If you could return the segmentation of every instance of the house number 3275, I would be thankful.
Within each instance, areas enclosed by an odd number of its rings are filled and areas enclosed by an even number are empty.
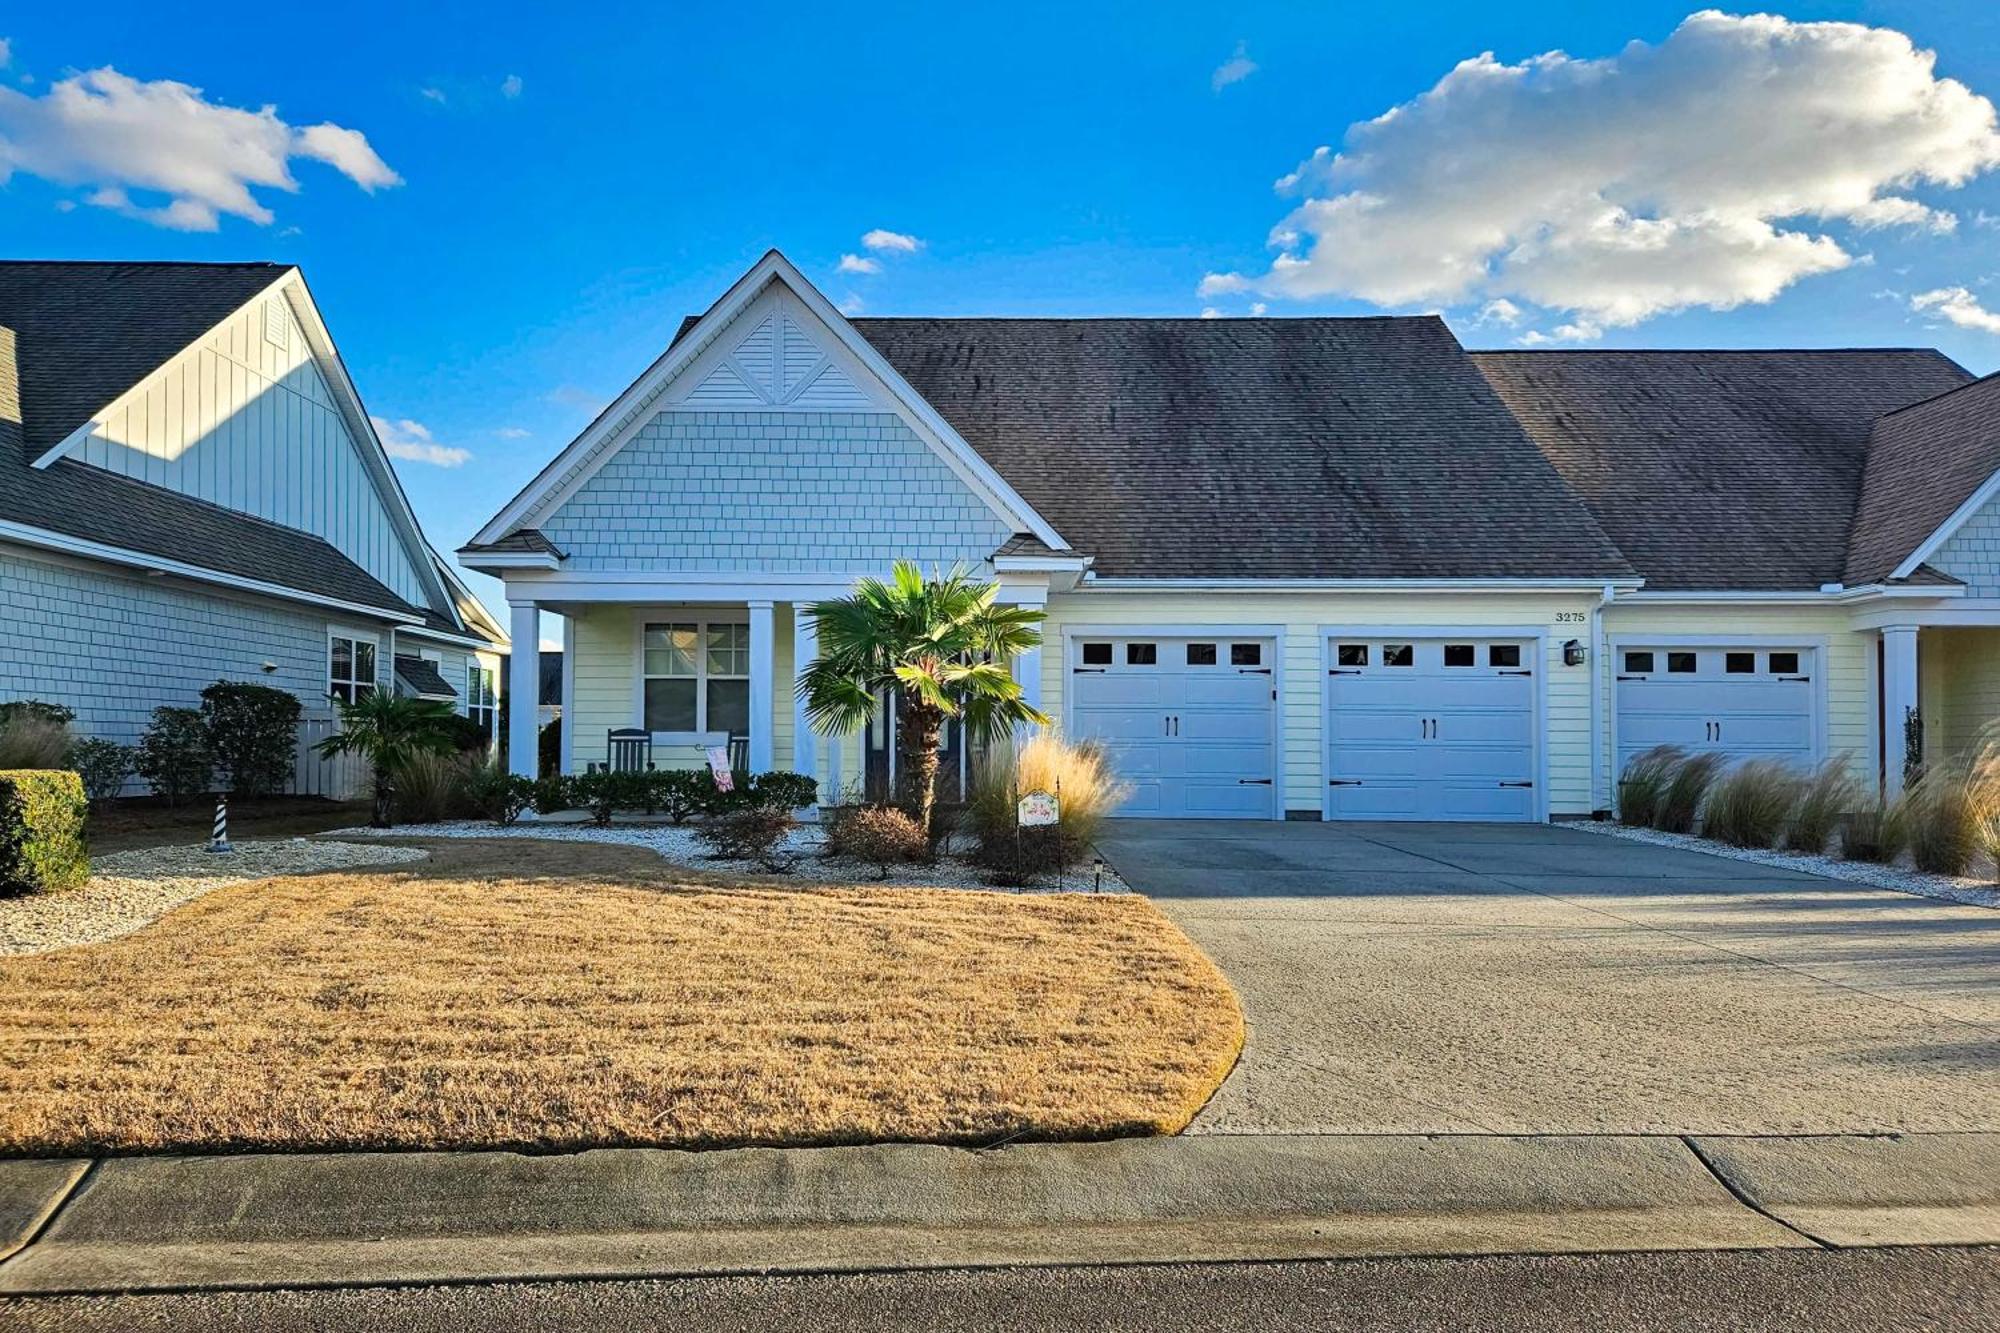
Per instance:
[[[1578,611],[1562,611],[1556,613],[1555,618],[1556,623],[1583,623],[1587,618],[1586,613]]]

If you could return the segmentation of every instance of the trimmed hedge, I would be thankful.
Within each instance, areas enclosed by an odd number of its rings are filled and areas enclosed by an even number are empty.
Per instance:
[[[50,770],[0,770],[0,894],[26,894],[56,891],[81,886],[89,877],[85,829],[87,802],[81,777],[73,772]]]

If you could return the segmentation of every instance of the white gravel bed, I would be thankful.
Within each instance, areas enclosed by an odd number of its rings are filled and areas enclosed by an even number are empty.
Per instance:
[[[1992,908],[2000,906],[2000,889],[1985,880],[1929,874],[1905,867],[1850,861],[1831,856],[1781,851],[1740,848],[1694,836],[1605,822],[1566,822],[1565,826],[1580,831],[1702,852],[1725,858],[1758,863],[1961,904]]]
[[[112,939],[143,927],[174,908],[214,890],[246,881],[365,865],[418,861],[429,856],[423,849],[299,839],[237,842],[231,854],[211,854],[201,845],[170,846],[93,857],[91,880],[76,890],[0,899],[0,955],[29,954]]]
[[[620,824],[600,828],[594,824],[545,820],[502,827],[482,820],[403,825],[387,830],[360,828],[337,830],[323,837],[381,836],[423,838],[525,838],[542,840],[597,842],[648,848],[670,863],[693,868],[766,876],[772,872],[753,862],[713,859],[691,825]],[[878,878],[874,865],[823,855],[824,838],[813,824],[801,824],[780,843],[780,854],[799,878],[815,883],[1011,891],[990,882],[987,872],[957,857],[947,856],[930,865],[891,866],[886,879]],[[1061,890],[1089,892],[1098,884],[1104,892],[1131,892],[1107,863],[1099,881],[1089,858],[1068,869]],[[1045,876],[1024,890],[1030,892],[1057,892],[1055,876]]]

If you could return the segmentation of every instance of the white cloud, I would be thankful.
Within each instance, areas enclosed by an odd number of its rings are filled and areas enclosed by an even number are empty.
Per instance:
[[[39,97],[0,87],[0,185],[16,171],[91,190],[87,202],[167,227],[192,231],[216,231],[223,213],[267,225],[274,216],[251,191],[254,186],[297,192],[288,164],[295,157],[327,162],[368,192],[402,183],[359,132],[328,123],[298,129],[284,122],[270,105],[254,111],[208,102],[198,88],[168,80],[141,82],[107,67],[64,78]],[[140,204],[130,196],[136,190],[166,196],[162,205]]]
[[[499,438],[511,440],[523,439],[531,437],[531,432],[524,428],[510,426],[496,429],[493,433]]]
[[[4,68],[11,64],[12,56],[11,43],[8,39],[0,38],[0,68]]]
[[[839,261],[836,271],[847,274],[879,274],[882,270],[881,262],[873,258],[844,252]]]
[[[1224,311],[1212,306],[1205,306],[1200,312],[1200,319],[1207,320],[1224,318]]]
[[[509,74],[501,81],[500,88],[502,96],[510,100],[518,98],[522,93],[524,85],[520,76],[516,74]]]
[[[417,421],[409,419],[390,420],[379,416],[371,416],[370,420],[387,453],[393,458],[449,468],[459,467],[471,459],[472,454],[464,448],[445,446],[436,443],[429,429]]]
[[[1224,88],[1247,78],[1258,70],[1259,66],[1247,56],[1246,43],[1239,41],[1232,57],[1224,62],[1212,72],[1211,81],[1212,91],[1219,93]]]
[[[1514,341],[1521,346],[1535,346],[1593,341],[1602,337],[1603,326],[1588,320],[1579,320],[1562,324],[1547,332],[1531,329],[1526,331]]]
[[[1279,254],[1263,275],[1211,274],[1199,286],[1202,296],[1244,291],[1295,298],[1354,296],[1385,306],[1509,299],[1574,314],[1577,332],[1627,325],[1672,310],[1767,301],[1804,277],[1856,262],[1823,224],[1949,229],[1955,219],[1908,196],[1919,183],[1955,187],[2000,162],[2000,138],[1993,103],[1934,71],[1934,58],[1891,29],[1705,12],[1693,14],[1657,48],[1634,41],[1613,57],[1586,61],[1556,51],[1508,66],[1486,54],[1463,62],[1417,99],[1349,128],[1339,151],[1322,147],[1276,184],[1300,202],[1268,238]]]
[[[1517,304],[1504,298],[1496,298],[1487,302],[1481,309],[1475,321],[1476,324],[1499,323],[1510,327],[1518,324],[1523,316],[1523,311]]]
[[[420,89],[420,96],[439,105],[447,104],[447,95],[441,88],[433,86],[427,86]]]
[[[1968,288],[1958,286],[1928,291],[1911,296],[1910,306],[1913,311],[1936,315],[1957,326],[1993,334],[2000,334],[2000,313],[1986,309]]]
[[[1263,317],[1268,311],[1268,304],[1260,301],[1251,303],[1250,308],[1250,314],[1254,317]]]
[[[925,243],[915,236],[877,228],[866,232],[860,240],[864,248],[879,253],[913,253],[922,248]]]
[[[838,309],[843,315],[851,317],[861,314],[865,308],[865,303],[862,297],[857,293],[849,292],[839,304]]]

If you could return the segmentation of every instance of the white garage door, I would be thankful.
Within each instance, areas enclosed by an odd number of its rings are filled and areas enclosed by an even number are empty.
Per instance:
[[[1250,637],[1179,638],[1139,636],[1077,639],[1069,677],[1071,734],[1105,742],[1115,774],[1134,789],[1118,813],[1126,816],[1180,818],[1270,818],[1278,798],[1273,756],[1276,718],[1273,640]]]
[[[1776,757],[1807,766],[1818,759],[1814,721],[1816,654],[1811,648],[1648,645],[1620,643],[1616,651],[1615,695],[1618,773],[1637,753],[1668,743],[1692,752],[1719,751],[1739,758]]]
[[[1535,785],[1536,705],[1533,640],[1334,637],[1328,644],[1328,812],[1335,819],[1527,821],[1540,817]]]

